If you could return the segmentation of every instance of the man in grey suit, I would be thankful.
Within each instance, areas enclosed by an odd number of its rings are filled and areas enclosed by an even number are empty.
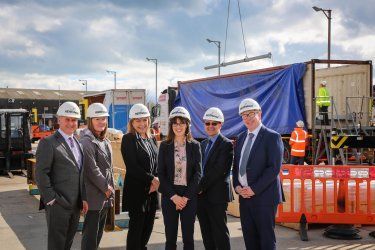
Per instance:
[[[83,156],[81,147],[78,141],[73,135],[78,126],[78,120],[80,117],[80,111],[77,105],[72,102],[65,102],[59,108],[57,112],[58,120],[60,128],[54,134],[43,139],[39,143],[36,154],[36,181],[41,194],[40,209],[45,209],[48,229],[48,249],[70,249],[78,226],[81,208],[86,213],[88,209],[83,182],[82,171],[82,165]]]

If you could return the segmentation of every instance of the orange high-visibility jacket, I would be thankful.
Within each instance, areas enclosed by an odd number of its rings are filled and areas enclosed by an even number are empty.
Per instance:
[[[295,128],[291,135],[291,137],[289,143],[291,146],[291,155],[294,156],[299,157],[303,157],[305,156],[305,152],[307,136],[308,136],[306,131],[302,128],[296,127],[298,128]]]

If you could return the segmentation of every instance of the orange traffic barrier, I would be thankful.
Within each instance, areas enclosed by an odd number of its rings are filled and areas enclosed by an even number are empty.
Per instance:
[[[301,217],[308,223],[341,224],[365,224],[363,225],[375,224],[375,167],[359,166],[304,165],[283,165],[280,173],[280,177],[282,182],[286,201],[279,205],[276,218],[276,222],[287,223],[296,223],[301,222]]]

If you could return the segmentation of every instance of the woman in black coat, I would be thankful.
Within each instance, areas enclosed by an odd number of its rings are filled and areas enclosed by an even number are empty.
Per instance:
[[[157,207],[157,190],[159,186],[159,181],[157,177],[157,147],[155,139],[151,137],[150,128],[150,114],[146,106],[142,104],[134,104],[129,112],[128,133],[123,136],[121,146],[121,150],[126,168],[126,174],[124,182],[122,210],[129,212],[129,226],[126,247],[130,250],[136,250],[145,249],[151,235],[154,223],[155,215]]]
[[[164,220],[166,239],[166,244],[165,249],[176,249],[177,234],[179,217],[180,217],[182,234],[183,238],[184,250],[194,249],[194,242],[193,238],[195,218],[196,214],[198,185],[201,178],[201,155],[200,144],[192,138],[190,131],[190,116],[187,110],[182,107],[176,107],[171,112],[169,118],[170,120],[167,140],[161,143],[159,151],[158,162],[158,174],[160,181],[160,188],[159,190],[162,194],[162,211]]]

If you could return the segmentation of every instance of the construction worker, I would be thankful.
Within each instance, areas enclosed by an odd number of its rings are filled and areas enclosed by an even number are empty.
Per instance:
[[[327,83],[326,81],[322,81],[319,88],[318,93],[317,100],[316,102],[319,108],[319,115],[321,115],[323,116],[322,125],[329,125],[328,114],[328,108],[330,105],[330,96],[328,91],[326,87]]]
[[[307,137],[307,132],[303,129],[304,125],[303,121],[300,120],[296,122],[297,126],[291,134],[289,144],[291,147],[291,157],[290,164],[299,165],[303,165],[304,163],[305,152]]]
[[[161,141],[160,127],[159,124],[158,120],[155,119],[153,123],[152,122],[151,132],[157,141]]]

